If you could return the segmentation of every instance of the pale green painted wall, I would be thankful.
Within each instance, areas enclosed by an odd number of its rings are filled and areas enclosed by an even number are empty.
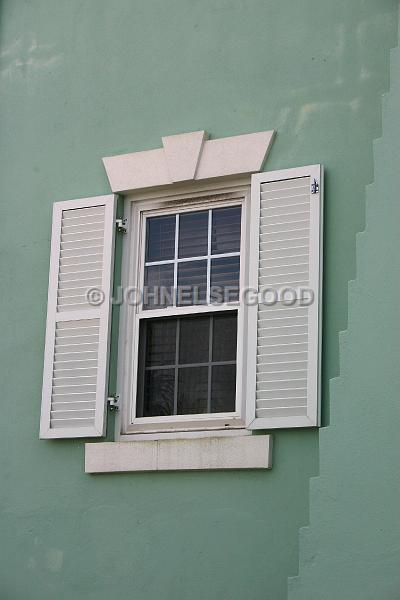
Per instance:
[[[102,193],[109,190],[100,159],[104,155],[157,147],[161,136],[204,128],[217,137],[273,128],[279,131],[268,164],[270,170],[323,161],[327,168],[324,330],[324,408],[328,407],[329,378],[338,374],[338,332],[347,326],[347,284],[355,275],[355,233],[364,228],[365,185],[373,180],[372,140],[380,135],[381,95],[388,87],[389,48],[397,43],[396,0],[298,0],[146,0],[3,1],[1,5],[0,178],[2,191],[0,209],[0,298],[2,413],[0,420],[0,600],[104,600],[115,596],[145,600],[216,599],[221,600],[286,599],[287,579],[298,571],[298,530],[308,522],[309,480],[318,471],[318,433],[314,431],[287,431],[275,435],[274,468],[271,472],[88,476],[83,473],[83,442],[38,442],[38,427],[52,201]],[[347,433],[338,431],[339,444]]]
[[[366,230],[357,236],[357,262],[356,279],[350,283],[348,329],[340,337],[340,376],[331,382],[331,426],[320,431],[320,476],[311,480],[310,513],[310,526],[301,531],[300,575],[290,582],[290,600],[334,600],[340,599],[362,600],[398,600],[400,596],[400,475],[398,467],[399,456],[400,406],[399,398],[400,382],[399,354],[400,350],[399,298],[400,294],[400,172],[399,168],[400,146],[400,47],[391,53],[390,91],[383,101],[383,136],[374,143],[374,181],[366,190]]]

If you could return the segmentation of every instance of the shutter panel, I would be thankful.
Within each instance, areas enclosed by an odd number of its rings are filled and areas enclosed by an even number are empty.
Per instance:
[[[249,284],[251,288],[258,290],[258,304],[248,307],[248,428],[253,429],[317,426],[319,421],[321,323],[320,314],[320,295],[322,256],[322,170],[320,165],[254,175],[252,181],[251,210],[251,225]],[[270,289],[263,302],[260,292]],[[273,294],[277,294],[278,301],[273,302]],[[289,287],[290,292],[281,293]],[[301,289],[313,291],[304,293]]]
[[[113,264],[116,201],[112,195],[54,203],[53,216],[45,351],[40,438],[100,437],[105,434],[108,367],[108,355]],[[104,301],[96,306],[88,301],[87,292],[92,288],[102,290]]]

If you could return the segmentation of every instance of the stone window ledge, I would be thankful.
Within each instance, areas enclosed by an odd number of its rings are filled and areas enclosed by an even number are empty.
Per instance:
[[[195,438],[166,440],[168,439],[157,440],[92,443],[85,444],[85,473],[133,472],[207,470],[221,470],[270,469],[272,465],[272,439],[270,435],[251,435],[247,436]]]

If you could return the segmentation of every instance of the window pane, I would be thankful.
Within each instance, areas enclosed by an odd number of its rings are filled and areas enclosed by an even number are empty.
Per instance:
[[[210,316],[196,316],[192,317],[185,317],[180,320],[180,326],[179,337],[180,341],[179,360],[179,364],[188,364],[208,362],[209,358],[209,342],[210,320]]]
[[[238,207],[231,207],[216,209],[212,210],[212,220],[211,253],[214,254],[219,254],[231,252],[240,252],[241,216],[241,206]]]
[[[165,265],[158,265],[147,267],[145,267],[143,305],[145,309],[158,308],[173,305],[173,288],[174,268],[174,264],[167,264]]]
[[[176,219],[175,214],[171,216],[152,217],[147,219],[146,246],[146,262],[151,262],[174,259],[175,247],[175,227]]]
[[[234,411],[236,370],[237,311],[230,311],[217,314],[197,315],[151,319],[143,319],[140,324],[138,364],[136,417],[144,417],[191,414],[213,412],[230,412]],[[210,357],[210,327],[212,327],[212,352]],[[179,352],[177,357],[176,350],[176,342],[179,338]],[[220,364],[232,361],[233,364]]]
[[[142,319],[140,327],[140,339],[145,336],[145,359],[146,367],[151,367],[163,365],[174,365],[176,358],[176,331],[177,319],[160,319],[156,320]]]
[[[231,302],[237,301],[239,298],[239,282],[240,260],[239,256],[234,257],[220,258],[211,260],[210,295],[210,300],[212,303]]]
[[[180,263],[178,266],[178,293],[177,304],[182,305],[203,304],[206,302],[207,286],[207,263],[206,259],[201,261],[191,261]]]
[[[179,239],[178,254],[179,258],[203,256],[208,254],[208,211],[204,211],[200,212],[193,212],[179,215]]]
[[[212,366],[211,402],[211,413],[220,412],[233,412],[235,409],[236,374],[236,365],[225,365],[221,366]]]
[[[212,359],[214,362],[229,361],[236,361],[237,331],[237,315],[236,311],[230,311],[232,312],[215,315],[213,321],[213,344]]]
[[[203,413],[207,412],[208,378],[208,367],[188,367],[179,369],[178,380],[178,414],[190,414]]]
[[[145,372],[144,385],[143,411],[140,415],[140,408],[137,416],[145,417],[169,415],[174,414],[174,393],[175,369],[158,369],[156,370],[149,370]],[[139,396],[138,409],[141,403]]]

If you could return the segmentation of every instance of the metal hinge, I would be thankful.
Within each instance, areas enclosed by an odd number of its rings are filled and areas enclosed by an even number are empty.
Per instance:
[[[111,411],[114,411],[119,410],[120,405],[119,403],[120,399],[118,394],[112,394],[114,395],[108,397],[107,400],[109,406]]]
[[[319,191],[319,184],[316,179],[314,179],[312,184],[311,185],[311,194],[317,194]]]
[[[117,231],[124,234],[127,233],[127,219],[125,218],[123,219],[116,219],[116,223]]]

